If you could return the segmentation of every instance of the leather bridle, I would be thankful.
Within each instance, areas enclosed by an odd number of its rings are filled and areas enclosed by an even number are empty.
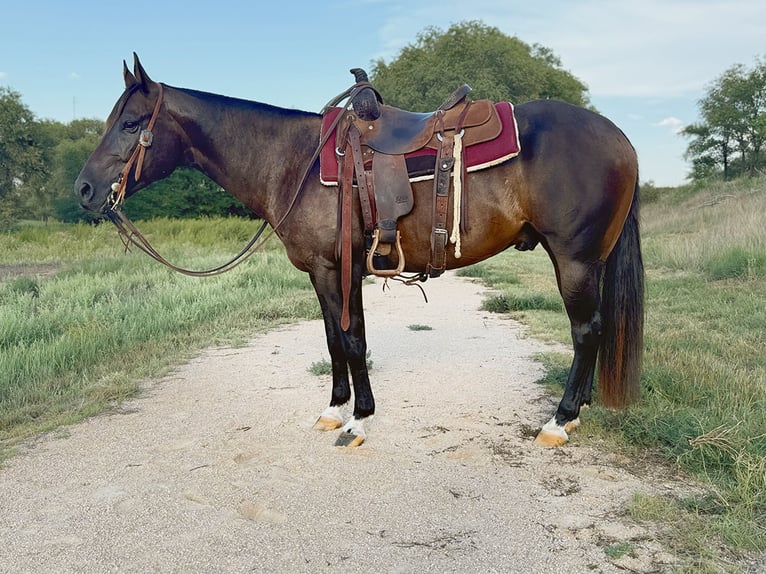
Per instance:
[[[118,180],[112,183],[111,205],[103,212],[116,227],[126,250],[132,245],[169,268],[184,275],[199,277],[215,276],[227,272],[243,262],[263,246],[266,242],[286,220],[303,193],[310,171],[319,157],[322,148],[334,131],[343,114],[338,114],[327,133],[321,138],[305,170],[288,209],[279,221],[259,243],[258,241],[268,225],[265,218],[253,237],[239,253],[227,262],[217,267],[201,271],[190,270],[174,265],[161,256],[158,252],[119,208],[124,201],[129,173],[135,164],[134,180],[139,181],[147,148],[151,147],[154,137],[152,131],[156,122],[163,100],[163,84],[157,83],[159,91],[147,128],[140,132],[138,142],[128,161],[121,171]],[[370,85],[360,82],[332,99],[322,110],[322,114],[345,98],[349,98],[343,110],[351,106],[351,98],[361,89]]]
[[[118,180],[111,185],[112,193],[111,199],[112,203],[110,209],[115,209],[124,201],[129,174],[135,162],[135,169],[134,180],[138,181],[141,175],[143,163],[146,151],[153,144],[153,129],[157,119],[163,100],[163,84],[158,83],[159,92],[148,124],[146,129],[141,130],[136,146],[129,159],[121,171]]]

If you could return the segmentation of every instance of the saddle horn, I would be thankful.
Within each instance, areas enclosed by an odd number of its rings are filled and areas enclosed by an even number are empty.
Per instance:
[[[379,105],[382,101],[377,91],[369,85],[369,79],[367,74],[362,68],[354,68],[349,71],[354,75],[357,84],[367,84],[369,87],[364,88],[352,98],[352,106],[358,117],[367,121],[373,121],[379,118],[381,113]]]

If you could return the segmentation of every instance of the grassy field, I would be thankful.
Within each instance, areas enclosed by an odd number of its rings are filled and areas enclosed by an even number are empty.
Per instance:
[[[645,471],[669,469],[705,486],[698,494],[681,499],[637,496],[629,510],[634,519],[660,522],[668,543],[687,559],[678,572],[718,572],[742,552],[766,552],[766,237],[766,178],[696,189],[648,190],[642,212],[643,247],[647,276],[645,356],[641,403],[622,414],[595,407],[585,414],[576,440],[607,442]],[[244,343],[253,334],[281,322],[320,316],[307,276],[292,268],[276,240],[234,273],[201,280],[175,274],[140,254],[125,254],[112,226],[69,226],[37,224],[0,234],[0,459],[23,439],[106,409],[135,393],[142,378],[160,375],[207,345]],[[510,313],[527,324],[536,337],[570,343],[569,328],[546,254],[539,248],[530,254],[511,251],[463,271],[497,288],[499,294],[485,301],[487,310]],[[158,221],[142,223],[141,228],[172,261],[197,269],[227,260],[255,232],[255,223],[235,219],[204,221]],[[559,393],[569,365],[569,356],[550,354],[542,356],[552,390]]]
[[[585,414],[581,435],[612,442],[649,470],[657,454],[672,471],[676,469],[705,485],[704,493],[680,500],[637,497],[630,511],[637,520],[661,520],[671,543],[689,559],[680,572],[718,572],[727,559],[742,551],[766,552],[766,311],[766,178],[693,189],[652,190],[642,208],[642,235],[647,284],[645,348],[641,403],[622,414],[595,407]],[[508,252],[463,272],[482,278],[500,292],[484,303],[488,310],[508,312],[529,325],[536,336],[570,343],[569,326],[561,306],[548,256],[540,249],[530,254]],[[547,381],[560,393],[568,369],[569,357],[552,355],[542,357],[548,367]]]
[[[204,279],[184,277],[169,270],[140,253],[126,254],[111,224],[96,226],[28,225],[12,233],[0,233],[0,458],[21,439],[101,411],[135,393],[139,379],[161,374],[207,345],[241,343],[258,331],[286,321],[319,316],[319,310],[307,276],[290,266],[277,239],[234,273]],[[249,239],[257,226],[254,222],[232,219],[212,221],[156,221],[140,225],[149,238],[173,261],[196,269],[224,262]]]

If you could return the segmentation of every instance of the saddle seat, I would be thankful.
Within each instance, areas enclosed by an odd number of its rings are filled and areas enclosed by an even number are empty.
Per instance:
[[[432,138],[437,128],[438,115],[442,115],[445,130],[456,125],[462,109],[455,106],[464,101],[471,89],[469,85],[463,83],[437,110],[430,112],[416,112],[405,110],[382,104],[378,105],[379,114],[374,120],[370,120],[360,115],[360,119],[355,122],[361,134],[362,142],[370,148],[380,153],[394,155],[410,153],[425,147]]]
[[[426,148],[439,149],[439,135],[446,131],[455,131],[458,127],[465,132],[465,145],[492,139],[498,136],[502,127],[493,104],[488,100],[469,101],[465,99],[471,89],[468,85],[463,85],[435,111],[425,113],[408,111],[379,103],[379,115],[374,121],[358,117],[353,122],[359,131],[361,144],[379,153],[389,155],[404,155]]]
[[[413,112],[391,107],[386,105],[380,105],[381,114],[379,119],[373,122],[366,122],[362,119],[363,125],[359,126],[364,144],[380,153],[392,155],[405,154],[423,148],[431,138],[436,121],[436,112],[426,113]]]

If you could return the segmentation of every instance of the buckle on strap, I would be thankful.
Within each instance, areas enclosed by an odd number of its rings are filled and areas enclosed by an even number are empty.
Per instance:
[[[449,234],[447,229],[436,227],[432,228],[432,252],[434,256],[438,255],[442,258],[448,242],[448,238]]]

